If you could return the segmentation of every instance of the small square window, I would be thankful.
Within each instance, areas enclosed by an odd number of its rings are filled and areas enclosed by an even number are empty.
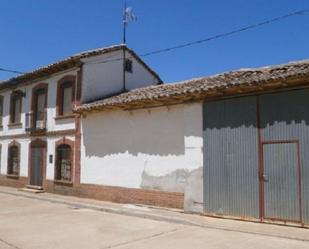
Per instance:
[[[133,72],[133,64],[132,60],[128,59],[126,59],[125,64],[125,71],[131,73]]]

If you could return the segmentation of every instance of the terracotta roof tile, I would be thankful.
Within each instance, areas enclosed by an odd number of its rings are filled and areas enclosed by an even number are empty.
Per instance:
[[[190,99],[191,100],[197,99],[215,89],[227,89],[240,86],[253,86],[266,84],[283,80],[287,80],[297,78],[309,77],[309,60],[305,60],[286,64],[265,67],[253,69],[242,69],[235,71],[228,72],[208,77],[197,78],[181,82],[140,88],[111,97],[84,104],[74,110],[77,112],[85,112],[95,110],[100,110],[117,108],[121,109],[126,108],[151,105],[162,105],[176,99],[180,102]]]
[[[63,71],[71,68],[76,67],[82,64],[81,60],[85,58],[89,58],[90,57],[104,54],[115,51],[120,50],[125,48],[129,52],[150,72],[158,79],[159,83],[162,83],[162,81],[156,72],[155,72],[144,63],[138,56],[134,51],[126,47],[126,45],[120,44],[121,45],[116,45],[108,47],[100,48],[86,51],[79,53],[73,55],[51,64],[39,68],[32,71],[10,79],[2,81],[0,81],[0,90],[6,88],[13,87],[27,83],[31,81],[50,76],[51,74]]]

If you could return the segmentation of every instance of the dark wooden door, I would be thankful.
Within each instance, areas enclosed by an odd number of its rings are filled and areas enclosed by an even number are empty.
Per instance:
[[[45,148],[43,147],[32,147],[31,150],[31,172],[30,185],[37,186],[42,186],[43,180],[43,172],[44,156],[44,152]]]

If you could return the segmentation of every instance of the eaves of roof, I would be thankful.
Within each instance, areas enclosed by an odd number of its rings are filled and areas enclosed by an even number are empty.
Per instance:
[[[135,109],[181,103],[209,99],[218,98],[224,96],[263,92],[274,89],[289,88],[302,85],[309,86],[309,60],[303,60],[286,64],[250,69],[241,69],[212,76],[193,79],[181,82],[146,87],[136,89],[107,98],[103,98],[99,100],[90,103],[86,103],[76,108],[74,112],[81,113],[95,111],[122,109]]]
[[[82,65],[82,59],[88,58],[116,51],[125,49],[135,58],[156,78],[159,83],[157,84],[161,84],[163,83],[161,79],[158,74],[149,67],[133,50],[129,49],[126,45],[121,44],[119,45],[90,50],[73,55],[43,67],[41,67],[32,71],[0,82],[0,90],[8,88],[14,88],[28,83],[32,81],[39,80],[44,78],[49,77],[53,74],[73,68]]]

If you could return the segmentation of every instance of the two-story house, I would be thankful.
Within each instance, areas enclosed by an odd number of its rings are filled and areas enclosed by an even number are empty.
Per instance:
[[[1,171],[0,183],[4,185],[42,189],[52,192],[63,190],[64,187],[68,189],[78,186],[80,182],[80,149],[81,145],[80,116],[73,113],[73,109],[80,105],[104,96],[110,96],[142,86],[161,84],[162,82],[158,75],[149,68],[134,52],[123,45],[109,47],[83,52],[14,78],[0,82],[0,165]]]
[[[302,226],[309,226],[309,109],[309,60],[252,69],[242,69],[207,77],[198,78],[176,83],[163,84],[159,77],[131,50],[122,45],[79,53],[78,54],[34,71],[0,83],[0,121],[1,169],[0,184],[46,191],[124,203],[137,203],[178,208],[207,215]]]

